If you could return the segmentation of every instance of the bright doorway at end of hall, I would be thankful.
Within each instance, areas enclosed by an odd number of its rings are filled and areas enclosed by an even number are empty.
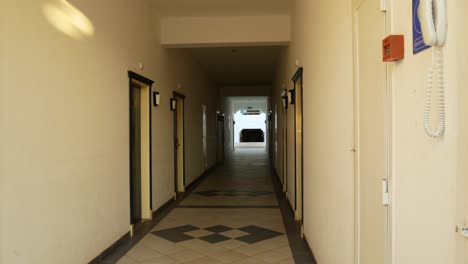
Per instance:
[[[266,148],[266,113],[262,112],[261,110],[254,107],[248,107],[238,110],[234,115],[235,124],[234,129],[234,136],[235,148]]]

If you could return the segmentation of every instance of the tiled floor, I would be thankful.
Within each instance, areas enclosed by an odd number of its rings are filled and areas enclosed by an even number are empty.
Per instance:
[[[175,263],[198,264],[214,264],[233,263],[237,264],[290,263],[295,263],[288,239],[272,181],[271,172],[265,151],[256,149],[243,149],[235,152],[232,158],[210,175],[204,181],[145,236],[119,260],[117,264],[170,264]],[[315,263],[312,261],[301,262],[299,263]]]
[[[183,206],[259,206],[278,206],[278,204],[271,179],[271,171],[265,151],[256,149],[238,149],[234,154],[222,167],[217,170],[208,178],[188,197],[180,204]]]

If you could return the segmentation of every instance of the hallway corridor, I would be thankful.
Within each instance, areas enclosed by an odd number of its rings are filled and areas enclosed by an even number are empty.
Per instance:
[[[468,264],[468,49],[468,0],[414,0],[410,1],[344,0],[0,0],[0,33],[0,135],[0,264],[288,264]]]
[[[294,231],[294,222],[290,219],[283,221],[282,212],[286,208],[280,208],[279,202],[277,198],[267,154],[264,149],[243,149],[236,150],[230,159],[206,178],[137,244],[120,259],[119,264],[135,264],[140,263],[153,264],[192,263],[206,264],[223,263],[251,264],[275,263],[315,263],[309,251],[301,250],[300,243],[294,241],[298,236]],[[295,252],[296,262],[291,251]]]

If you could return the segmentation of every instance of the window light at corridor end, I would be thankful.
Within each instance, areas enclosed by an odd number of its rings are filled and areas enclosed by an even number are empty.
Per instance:
[[[242,115],[260,115],[261,113],[262,112],[258,109],[253,109],[249,108],[247,109],[242,109],[240,110]]]

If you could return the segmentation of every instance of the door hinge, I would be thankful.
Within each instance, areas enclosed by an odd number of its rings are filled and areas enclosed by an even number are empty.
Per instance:
[[[380,0],[381,10],[382,12],[386,12],[387,10],[387,0]]]
[[[390,197],[389,196],[388,180],[387,179],[383,179],[382,182],[382,192],[383,196],[382,198],[382,202],[384,206],[388,206],[389,204]]]

